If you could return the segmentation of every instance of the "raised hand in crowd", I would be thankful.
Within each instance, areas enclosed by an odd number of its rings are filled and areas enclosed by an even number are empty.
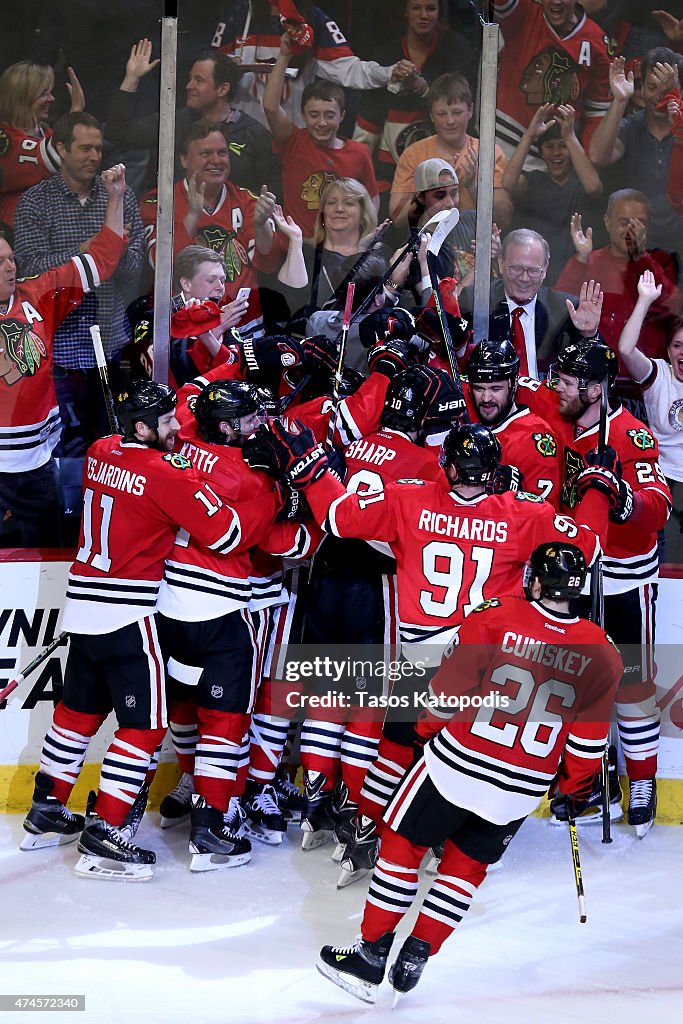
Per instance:
[[[638,218],[629,218],[628,229],[625,238],[629,258],[634,259],[638,259],[644,252],[646,247],[647,233],[647,226]]]
[[[566,304],[569,315],[576,329],[586,338],[594,338],[598,331],[603,303],[603,293],[599,283],[591,279],[591,280],[582,284],[579,296],[579,305],[575,308],[571,300],[567,299]]]
[[[73,68],[68,66],[67,70],[68,80],[66,87],[70,97],[70,112],[80,112],[84,110],[86,105],[84,90]]]
[[[610,89],[615,100],[622,102],[625,104],[631,100],[635,90],[634,75],[632,70],[625,74],[626,59],[622,56],[618,56],[610,65],[609,70],[609,79]]]
[[[679,19],[665,10],[657,10],[651,12],[652,18],[658,25],[674,49],[680,50],[683,45],[683,19]]]
[[[650,78],[656,86],[656,102],[661,101],[671,90],[679,88],[679,80],[678,67],[664,62],[656,62],[650,71]]]
[[[572,216],[570,223],[570,230],[571,238],[577,254],[577,257],[580,262],[587,263],[593,249],[592,232],[592,227],[587,227],[584,233],[582,222],[582,217],[580,213],[575,212]]]
[[[556,122],[555,112],[557,108],[553,103],[544,103],[537,108],[529,124],[525,130],[525,134],[534,142],[543,136]]]
[[[284,261],[277,274],[278,280],[282,283],[293,288],[305,287],[308,282],[308,274],[303,253],[303,233],[301,228],[290,215],[285,216],[281,206],[275,202],[273,206],[272,218],[278,231],[288,239],[288,250]]]
[[[120,87],[121,91],[130,92],[136,92],[141,79],[157,67],[160,63],[159,59],[151,60],[152,42],[147,38],[143,38],[131,47],[130,55],[126,64],[124,79]]]

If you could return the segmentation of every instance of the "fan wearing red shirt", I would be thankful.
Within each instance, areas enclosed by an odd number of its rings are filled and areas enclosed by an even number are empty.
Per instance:
[[[292,54],[290,37],[286,34],[281,37],[280,52],[271,72],[263,96],[263,107],[275,141],[274,148],[282,156],[284,208],[300,226],[306,239],[312,238],[323,185],[336,177],[354,178],[365,186],[377,209],[379,205],[378,188],[368,148],[363,144],[340,138],[338,132],[345,113],[343,89],[331,82],[313,82],[302,92],[301,107],[306,128],[296,128],[280,104],[287,66]]]

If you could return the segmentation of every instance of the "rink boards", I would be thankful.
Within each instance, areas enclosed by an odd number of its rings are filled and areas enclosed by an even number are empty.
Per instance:
[[[37,552],[34,561],[27,561],[23,551],[16,561],[2,560],[2,604],[0,611],[0,689],[58,635],[69,564],[59,559],[62,553]],[[662,733],[658,778],[658,821],[683,824],[683,656],[683,573],[679,567],[664,566],[662,570],[657,615],[656,679],[658,700],[662,711]],[[8,699],[7,707],[0,714],[0,812],[21,812],[29,805],[43,737],[51,719],[54,687],[61,684],[67,647],[59,647]],[[74,796],[74,807],[84,803],[87,790],[96,785],[101,758],[111,736],[114,716],[91,743],[86,764]],[[152,807],[178,778],[178,768],[167,738],[152,792]]]

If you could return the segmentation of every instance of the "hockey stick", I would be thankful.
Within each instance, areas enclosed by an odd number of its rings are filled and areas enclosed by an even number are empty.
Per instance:
[[[48,645],[11,681],[0,691],[0,708],[2,708],[6,699],[20,684],[30,674],[49,657],[56,648],[64,644],[68,639],[68,633],[62,632]]]
[[[604,597],[603,590],[602,557],[600,553],[591,567],[590,593],[591,601],[591,620],[604,629]],[[612,843],[611,832],[609,781],[609,736],[601,759],[601,775],[602,797],[601,805],[602,825],[602,844],[608,844]],[[597,451],[599,456],[603,455],[607,446],[609,433],[608,376],[601,383],[600,410]]]
[[[349,282],[347,288],[343,319],[342,333],[333,387],[332,402],[332,407],[328,424],[327,447],[332,449],[335,429],[338,416],[345,353],[349,330],[355,287],[355,283]]]
[[[456,208],[449,212],[448,216],[439,223],[428,244],[426,257],[435,305],[446,347],[452,378],[465,404],[464,394],[458,371],[457,360],[441,294],[438,276],[438,256],[445,239],[456,226],[459,220],[459,212]]]
[[[579,915],[579,920],[581,924],[586,923],[587,918],[586,913],[584,888],[580,858],[578,838],[575,819],[571,816],[568,821],[570,839],[572,851],[572,859],[578,903]]]
[[[114,401],[109,380],[106,358],[104,353],[99,325],[93,324],[90,328],[90,333],[92,338],[96,361],[98,369],[107,412],[108,421],[111,434],[115,434],[120,432],[115,410]]]

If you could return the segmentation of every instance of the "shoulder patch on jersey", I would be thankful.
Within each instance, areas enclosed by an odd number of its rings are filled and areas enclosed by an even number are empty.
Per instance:
[[[158,196],[155,194],[150,195],[143,199],[143,205],[158,205]]]
[[[4,130],[0,130],[0,156],[5,155],[9,149],[10,145],[10,139],[8,135]]]
[[[640,450],[648,450],[655,447],[655,441],[653,436],[646,427],[642,427],[635,429],[627,430],[626,433],[630,437],[633,444]]]
[[[421,479],[417,478],[401,478],[396,480],[397,484],[417,485],[421,486],[424,485],[425,481]]]
[[[545,457],[553,457],[557,455],[557,446],[554,438],[551,434],[538,432],[531,435],[536,448],[541,455]]]
[[[497,599],[493,598],[484,601],[479,605],[472,610],[472,614],[482,612],[487,610],[491,608],[499,607],[501,602]]]
[[[521,501],[542,502],[544,499],[540,496],[536,494],[522,491],[518,491],[514,496],[514,500]]]
[[[162,460],[169,463],[174,469],[185,470],[192,467],[192,461],[188,458],[177,452],[165,454]]]

